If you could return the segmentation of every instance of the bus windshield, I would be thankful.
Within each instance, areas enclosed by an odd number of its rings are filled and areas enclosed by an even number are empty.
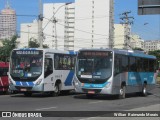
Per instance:
[[[10,73],[12,78],[16,81],[25,80],[29,81],[33,81],[37,79],[42,73],[43,54],[42,50],[14,50],[12,53],[11,57],[10,68]]]
[[[91,81],[98,83],[98,81],[105,81],[111,76],[112,72],[112,56],[111,52],[103,51],[83,51],[78,54],[77,63],[78,63],[77,66],[76,72],[77,76],[80,80],[82,82],[88,82],[87,79],[90,81],[93,80]],[[90,78],[91,80],[89,80]]]

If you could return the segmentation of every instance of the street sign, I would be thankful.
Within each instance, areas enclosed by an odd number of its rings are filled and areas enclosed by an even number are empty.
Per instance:
[[[160,14],[160,0],[138,0],[138,15],[142,15],[155,14]]]

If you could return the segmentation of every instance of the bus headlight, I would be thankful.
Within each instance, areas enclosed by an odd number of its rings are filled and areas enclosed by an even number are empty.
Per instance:
[[[39,79],[36,83],[35,85],[39,85],[41,83],[42,79]]]
[[[107,88],[110,87],[111,83],[112,82],[108,82],[105,87]]]

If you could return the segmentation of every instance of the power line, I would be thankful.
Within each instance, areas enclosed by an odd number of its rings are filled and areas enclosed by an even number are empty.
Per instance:
[[[19,16],[22,17],[20,16],[25,17],[38,17],[38,15],[17,15],[15,16]]]
[[[93,33],[86,31],[74,28],[74,30],[86,33],[94,35],[105,36],[109,36],[107,35],[95,33]],[[56,23],[62,26],[67,27],[63,24],[58,23],[58,22],[57,20]],[[50,19],[46,18],[44,19],[48,19],[48,20]],[[54,23],[54,21],[51,22]]]
[[[93,33],[86,31],[74,28],[74,30],[78,31],[89,34],[94,35],[105,36],[109,36],[107,35],[95,33]],[[64,24],[56,23],[58,24],[65,27],[65,25]]]
[[[74,19],[75,21],[86,20],[93,19],[92,17],[87,17],[89,18],[85,17],[84,18],[80,18]],[[94,19],[96,19],[108,18],[110,16],[94,16]],[[64,19],[58,19],[56,20],[65,21],[65,19]],[[45,19],[47,19],[46,17]]]

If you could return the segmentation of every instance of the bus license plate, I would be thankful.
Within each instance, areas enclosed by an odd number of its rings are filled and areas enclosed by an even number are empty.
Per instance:
[[[95,91],[88,91],[89,94],[95,94]]]
[[[19,90],[21,91],[27,91],[27,89],[23,89],[25,88],[21,89]]]

